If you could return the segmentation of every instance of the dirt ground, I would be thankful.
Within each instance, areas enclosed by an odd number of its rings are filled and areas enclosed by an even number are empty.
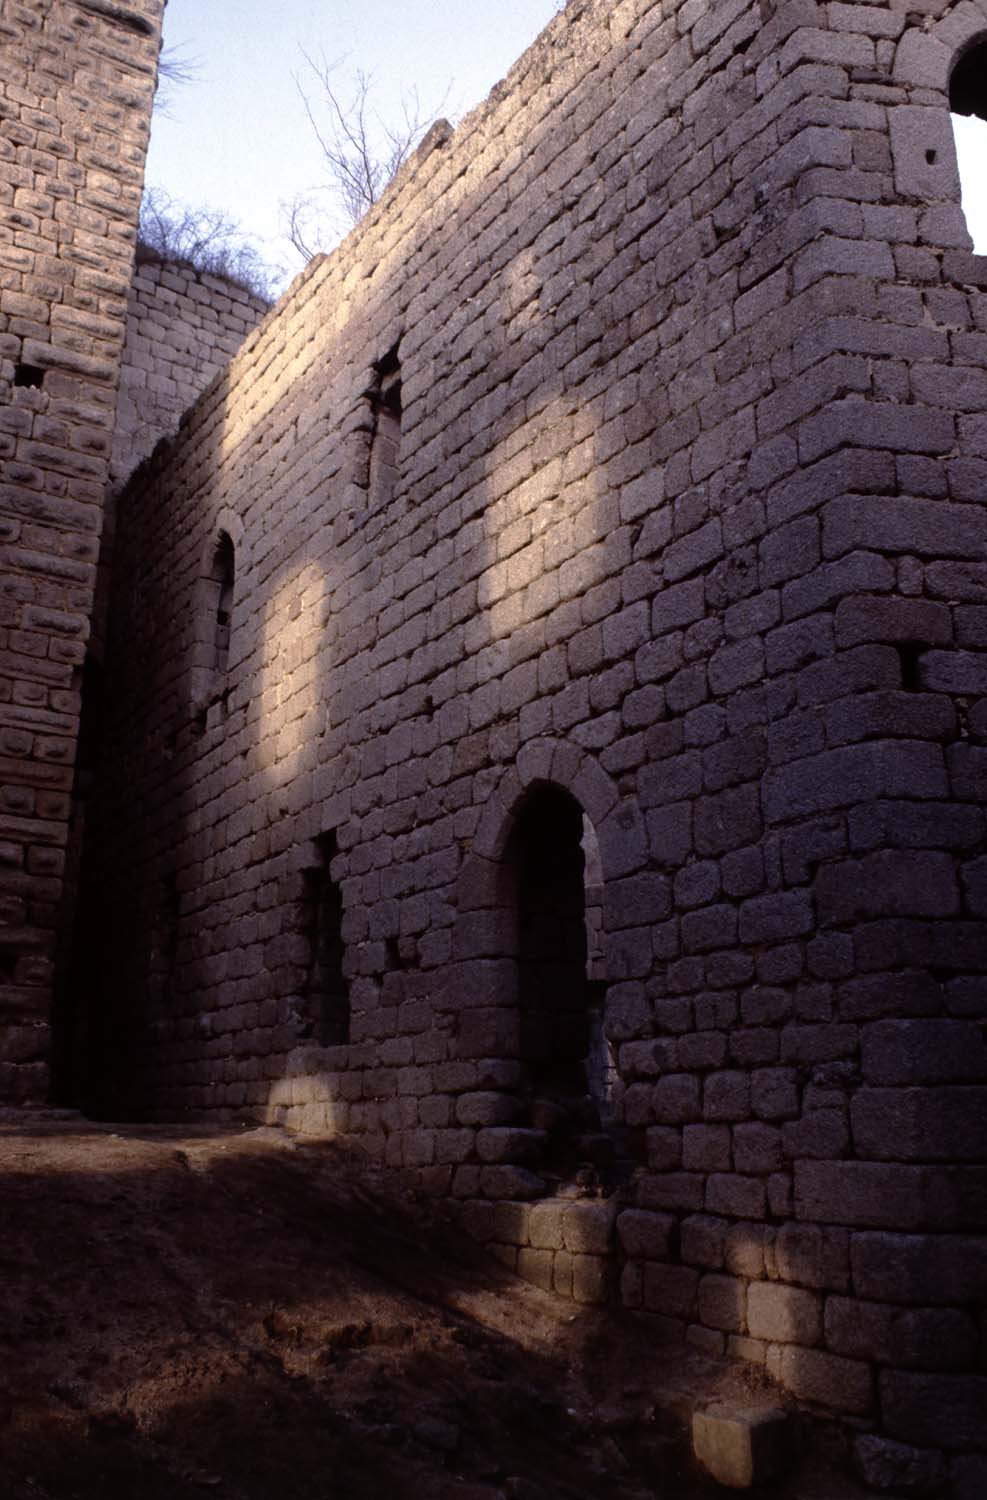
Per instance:
[[[751,1374],[661,1346],[649,1327],[558,1301],[508,1276],[425,1205],[394,1204],[368,1167],[333,1144],[304,1144],[274,1130],[101,1126],[76,1118],[38,1115],[0,1120],[0,1500],[350,1500],[406,1496],[421,1500],[561,1500],[565,1497],[684,1500],[725,1493],[696,1472],[682,1434],[697,1399],[759,1397]],[[846,1500],[855,1493],[814,1446],[775,1495],[791,1500]]]

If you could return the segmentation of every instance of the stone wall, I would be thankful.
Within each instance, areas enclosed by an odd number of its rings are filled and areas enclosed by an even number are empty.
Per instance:
[[[666,1335],[763,1364],[797,1399],[885,1435],[869,1453],[979,1494],[984,1476],[985,981],[984,870],[987,304],[960,210],[946,89],[951,59],[987,26],[980,4],[902,5],[591,2],[572,4],[455,136],[438,126],[383,201],[335,254],[310,266],[128,495],[116,581],[110,727],[92,885],[107,901],[90,923],[112,963],[93,955],[91,1088],[109,1107],[246,1113],[356,1139],[418,1189],[458,1199],[467,1221],[511,1266],[587,1302],[619,1294]],[[536,852],[552,881],[553,828],[560,859],[602,891],[603,957],[573,931],[557,949],[528,875]],[[576,989],[586,959],[585,1037],[531,977],[550,960]],[[601,984],[606,1046],[586,1039]]]
[[[4,550],[0,664],[0,1099],[44,1099],[47,1090],[53,972],[79,721],[81,679],[91,612],[121,351],[164,0],[5,0],[0,7],[0,533]]]
[[[115,424],[111,472],[114,482],[123,481],[163,436],[176,432],[182,414],[192,405],[269,309],[269,304],[237,284],[177,262],[162,261],[140,248],[128,303],[127,330]]]

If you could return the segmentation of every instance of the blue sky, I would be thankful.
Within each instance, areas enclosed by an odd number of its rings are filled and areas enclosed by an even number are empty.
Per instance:
[[[416,86],[425,113],[438,112],[454,120],[483,99],[560,8],[559,0],[497,0],[482,6],[471,0],[368,0],[362,8],[342,0],[168,0],[164,44],[197,65],[193,82],[171,90],[167,112],[156,114],[146,180],[185,202],[224,208],[260,241],[260,247],[273,261],[288,261],[292,253],[279,237],[279,204],[312,187],[320,178],[320,156],[293,78],[305,72],[303,50],[340,62],[336,75],[344,92],[355,69],[373,72],[375,93],[383,109],[400,113],[401,94]]]
[[[974,239],[974,249],[980,254],[987,254],[987,123],[979,118],[954,116],[953,121],[962,186],[962,200],[968,228]]]
[[[168,0],[164,42],[196,69],[192,83],[171,90],[169,108],[156,114],[148,165],[148,183],[187,203],[222,208],[248,230],[267,259],[293,273],[302,264],[283,237],[281,205],[312,188],[321,178],[321,158],[294,79],[305,76],[304,50],[339,64],[335,75],[344,94],[356,69],[371,72],[381,109],[399,118],[402,96],[415,87],[426,115],[436,111],[454,120],[481,101],[561,7],[561,0],[494,0],[483,6],[472,0],[369,0],[360,10],[349,0]],[[981,253],[987,252],[987,123],[963,119],[957,131],[968,223]]]

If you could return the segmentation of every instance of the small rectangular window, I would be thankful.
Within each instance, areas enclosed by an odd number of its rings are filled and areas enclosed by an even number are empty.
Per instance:
[[[43,387],[45,371],[40,367],[25,363],[20,363],[15,367],[14,386],[21,388],[35,388],[39,389]]]

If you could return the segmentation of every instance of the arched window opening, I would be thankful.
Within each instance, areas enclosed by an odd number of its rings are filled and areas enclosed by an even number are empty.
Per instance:
[[[194,733],[202,736],[210,725],[217,726],[225,712],[229,693],[228,674],[231,645],[231,629],[236,577],[235,546],[228,532],[220,531],[199,582],[195,616],[195,635],[191,691]]]
[[[987,254],[987,38],[982,38],[960,55],[950,76],[949,99],[961,187],[961,203],[976,254]]]
[[[614,1142],[606,1132],[612,1118],[610,1104],[615,1073],[612,1055],[604,1034],[605,984],[602,941],[603,883],[595,832],[575,798],[555,785],[543,784],[532,789],[521,808],[506,854],[516,914],[516,952],[522,1075],[525,1111],[531,1126],[546,1133],[544,1166],[564,1173],[585,1164],[604,1169],[613,1163]]]
[[[402,406],[402,390],[400,362],[396,346],[374,368],[374,378],[369,393],[372,415],[368,486],[368,506],[373,512],[385,507],[394,496],[397,480],[401,434]]]
[[[331,875],[331,864],[338,851],[337,835],[333,829],[316,839],[316,863],[304,872],[303,926],[308,943],[308,963],[305,984],[305,1023],[308,1034],[314,1036],[321,1045],[339,1045],[348,1042],[350,1029],[350,1008],[348,984],[344,972],[345,948],[342,935],[343,913],[342,891]]]

